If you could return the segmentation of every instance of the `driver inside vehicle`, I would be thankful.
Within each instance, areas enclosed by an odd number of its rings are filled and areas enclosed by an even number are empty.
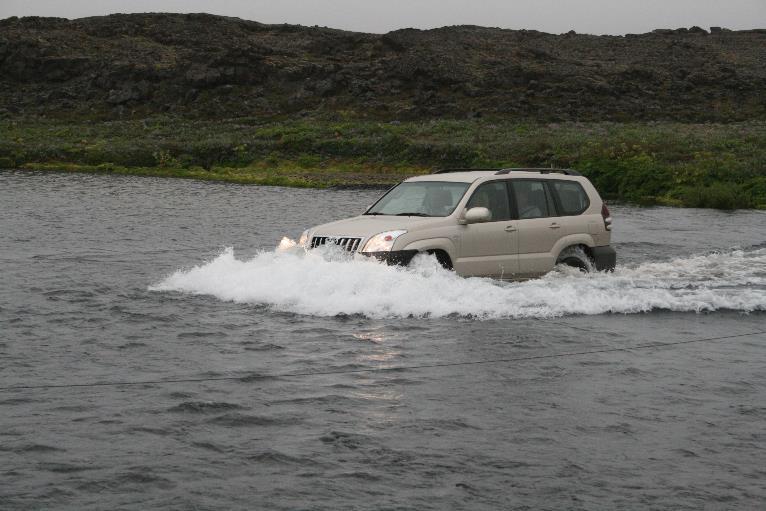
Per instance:
[[[490,220],[494,215],[491,207],[491,203],[489,195],[489,191],[486,187],[482,187],[475,193],[467,205],[467,209],[475,208],[480,207],[488,209],[490,212]]]
[[[453,197],[449,190],[441,188],[433,188],[427,190],[423,200],[423,212],[432,216],[447,216],[454,208],[453,204],[454,202]]]

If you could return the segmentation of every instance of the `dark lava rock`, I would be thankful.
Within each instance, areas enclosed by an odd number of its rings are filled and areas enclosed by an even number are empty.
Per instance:
[[[95,115],[104,118],[165,112],[193,117],[278,116],[335,116],[339,110],[368,118],[393,119],[463,118],[481,116],[557,121],[570,120],[645,120],[718,121],[766,119],[766,30],[730,31],[713,26],[710,33],[699,27],[657,30],[628,37],[583,35],[571,31],[563,35],[463,26],[426,30],[404,29],[381,35],[356,33],[317,27],[274,25],[204,14],[134,14],[76,19],[28,17],[0,20],[0,109],[7,115]]]

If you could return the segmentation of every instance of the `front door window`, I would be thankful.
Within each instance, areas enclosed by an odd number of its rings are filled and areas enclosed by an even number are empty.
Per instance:
[[[480,185],[473,194],[467,205],[467,209],[478,207],[484,207],[490,210],[491,216],[491,222],[503,221],[511,219],[507,187],[505,181],[495,181]]]

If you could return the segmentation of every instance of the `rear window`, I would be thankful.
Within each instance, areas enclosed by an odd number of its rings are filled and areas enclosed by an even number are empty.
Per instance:
[[[581,214],[591,205],[587,194],[579,182],[572,181],[551,181],[559,201],[560,216],[572,216]]]
[[[513,180],[512,185],[514,190],[519,219],[529,219],[550,217],[555,215],[553,205],[543,181],[524,179],[519,180]]]

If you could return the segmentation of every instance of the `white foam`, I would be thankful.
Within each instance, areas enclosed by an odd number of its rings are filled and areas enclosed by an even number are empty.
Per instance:
[[[275,310],[321,316],[360,314],[371,318],[469,316],[477,318],[541,318],[575,314],[634,313],[655,310],[686,311],[710,311],[726,309],[748,312],[766,310],[766,249],[744,251],[738,250],[618,268],[614,273],[584,274],[570,268],[561,268],[539,279],[518,283],[507,283],[478,278],[463,278],[441,268],[433,258],[419,255],[408,268],[392,267],[370,260],[352,260],[337,251],[325,250],[305,251],[284,239],[276,251],[259,253],[250,260],[238,260],[230,248],[211,261],[185,271],[178,271],[149,289],[212,296],[221,300],[266,305]]]

